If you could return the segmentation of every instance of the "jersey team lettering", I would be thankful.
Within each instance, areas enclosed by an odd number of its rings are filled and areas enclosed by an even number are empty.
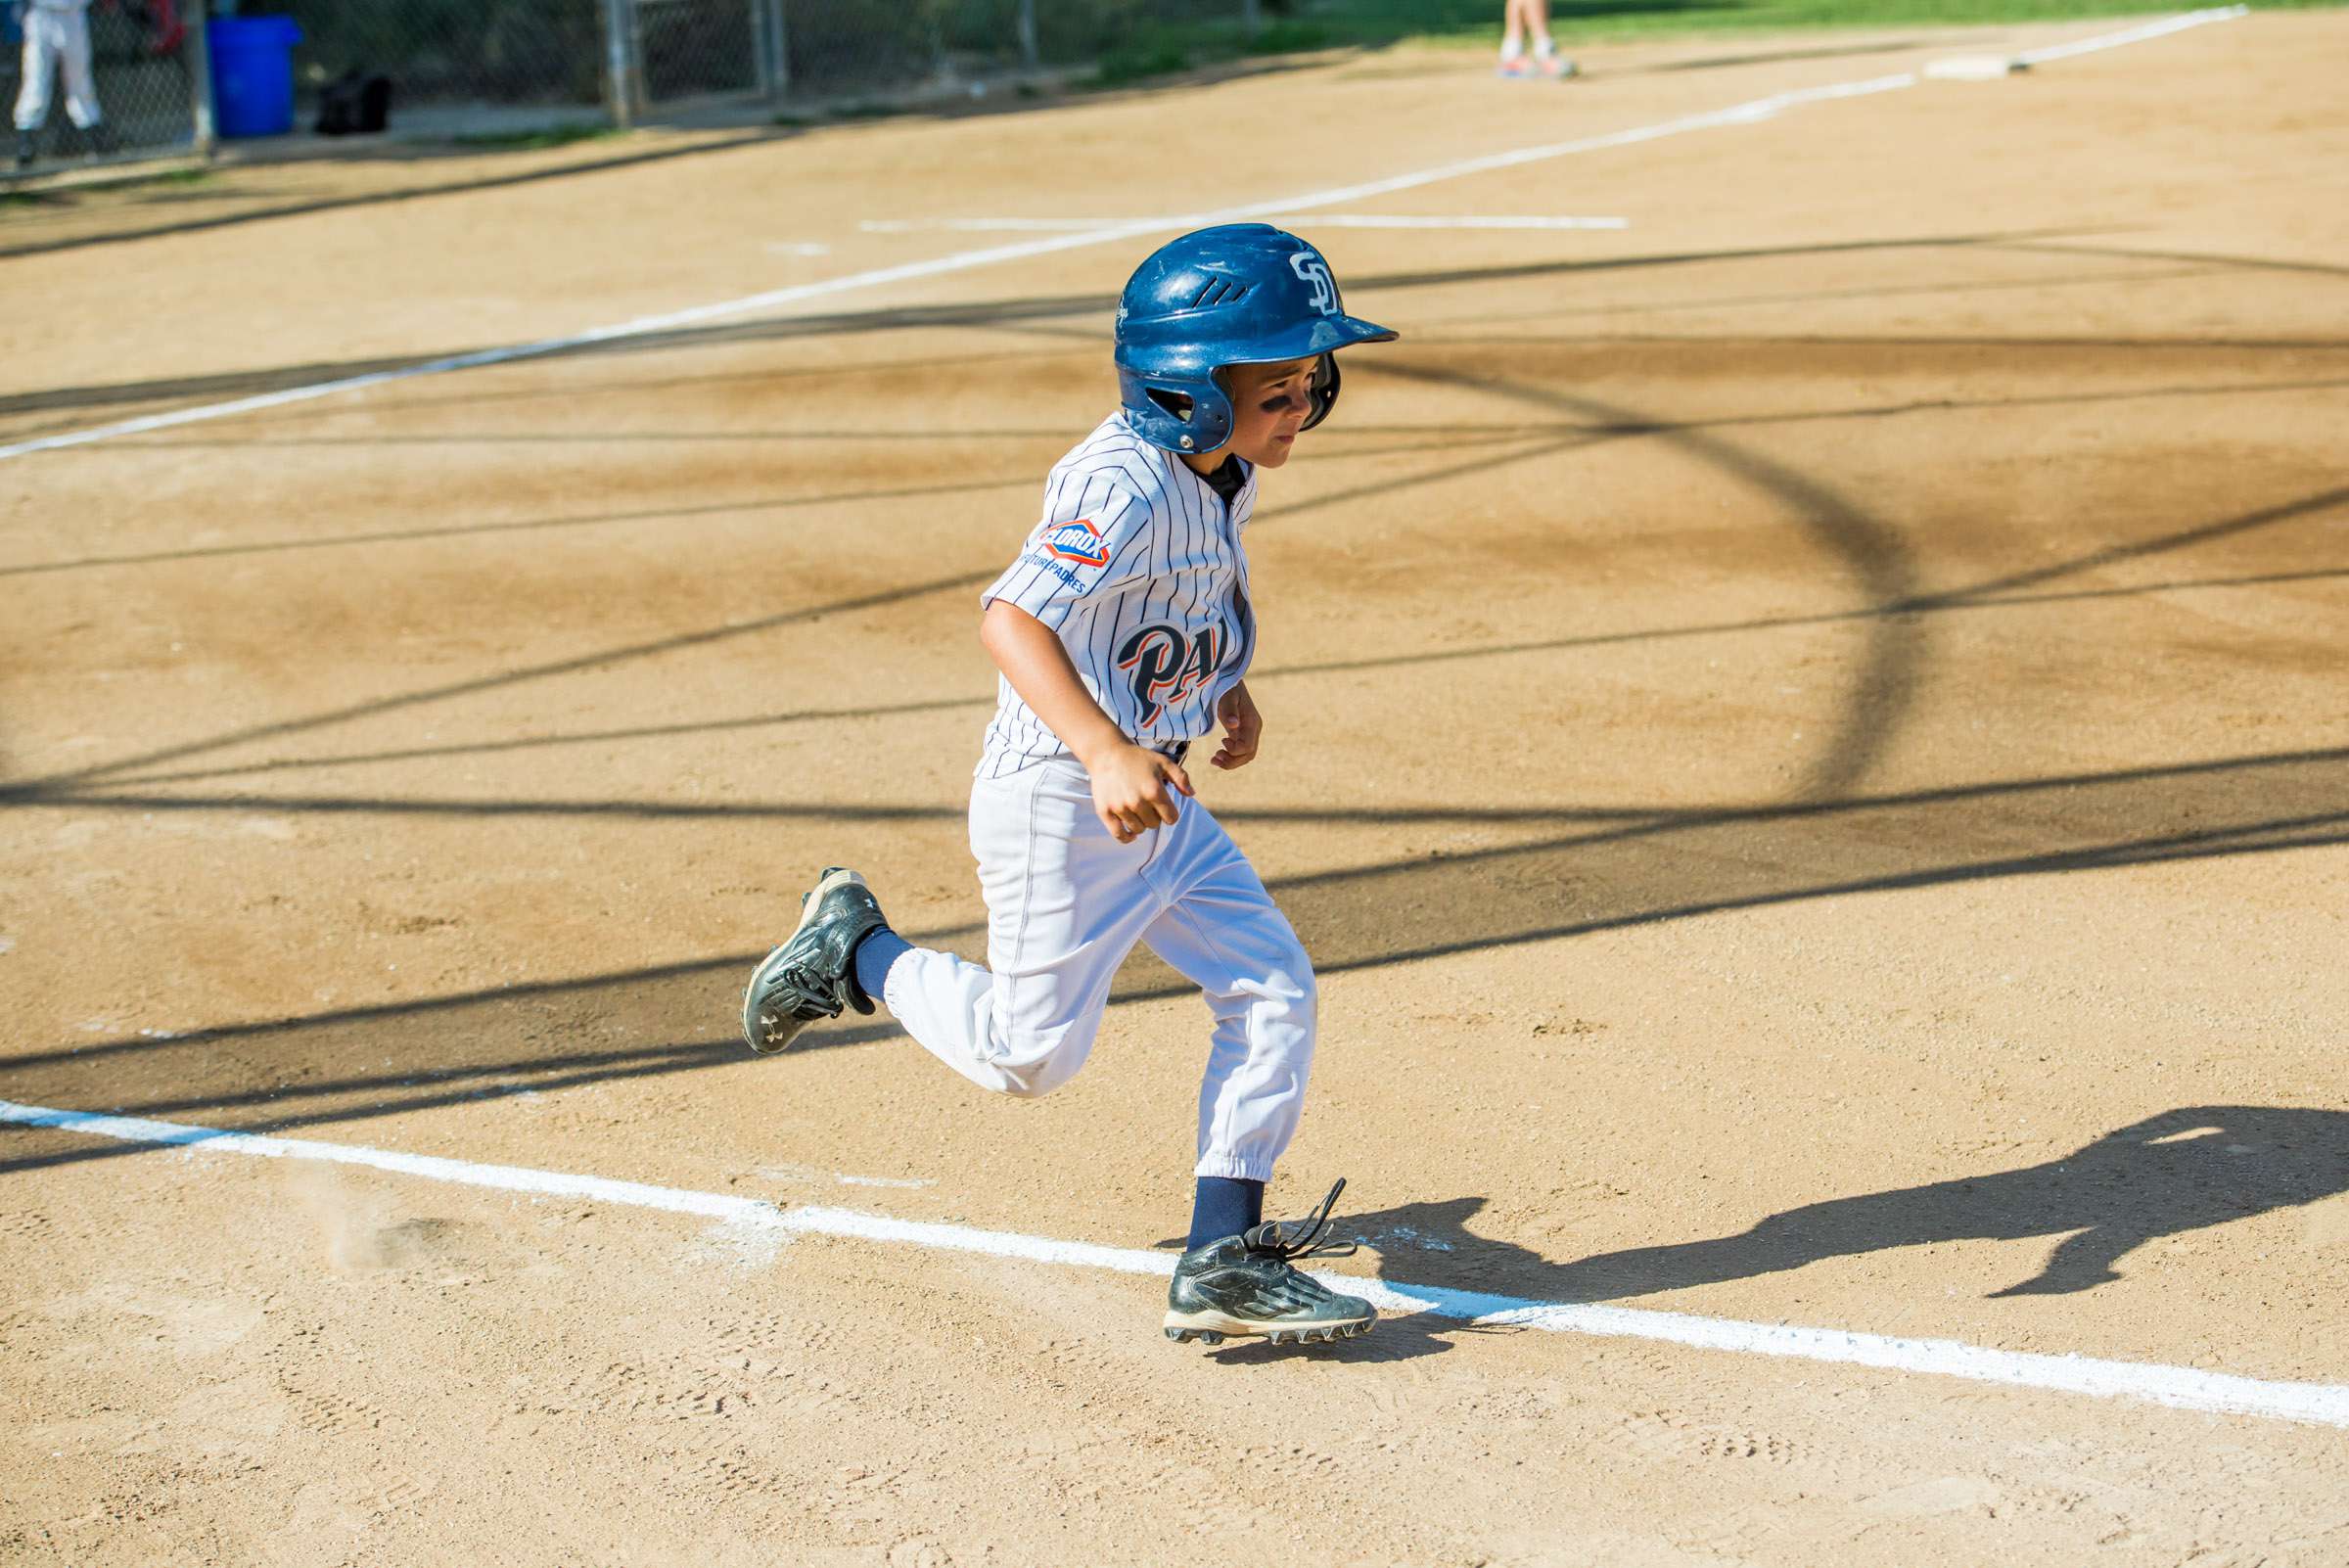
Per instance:
[[[1008,569],[982,596],[982,603],[1007,602],[1053,630],[1083,687],[1122,734],[1137,745],[1166,751],[1212,732],[1216,699],[1246,672],[1256,646],[1242,536],[1255,497],[1253,473],[1228,497],[1174,455],[1145,441],[1120,409],[1060,460],[1046,484],[1040,517]],[[981,777],[1003,778],[1031,763],[1069,756],[1065,746],[1005,679],[999,679],[997,708],[978,769]]]
[[[1118,669],[1130,671],[1130,688],[1141,711],[1140,722],[1145,726],[1155,722],[1168,706],[1180,703],[1218,672],[1231,642],[1225,627],[1209,625],[1188,638],[1179,626],[1154,623],[1135,632],[1119,647]]]

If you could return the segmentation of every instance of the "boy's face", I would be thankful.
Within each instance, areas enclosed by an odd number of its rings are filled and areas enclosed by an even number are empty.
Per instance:
[[[1289,459],[1296,438],[1312,410],[1311,385],[1318,360],[1316,356],[1269,363],[1233,365],[1224,370],[1225,386],[1233,407],[1233,429],[1225,449],[1262,468],[1279,468]],[[1220,460],[1222,453],[1210,454]]]

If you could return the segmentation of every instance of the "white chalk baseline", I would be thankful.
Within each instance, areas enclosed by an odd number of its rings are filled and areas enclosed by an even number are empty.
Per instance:
[[[1953,1342],[1623,1308],[1552,1302],[1322,1273],[1317,1276],[1391,1313],[1422,1313],[1471,1323],[1666,1342],[1700,1349],[1865,1366],[2077,1395],[2125,1398],[2184,1408],[2349,1428],[2349,1386],[2263,1380],[2174,1365],[2005,1351]],[[579,1175],[0,1101],[0,1123],[211,1153],[342,1164],[463,1185],[689,1215],[744,1230],[821,1235],[1165,1277],[1174,1262],[1168,1254],[884,1217],[826,1207],[779,1208],[761,1200]]]

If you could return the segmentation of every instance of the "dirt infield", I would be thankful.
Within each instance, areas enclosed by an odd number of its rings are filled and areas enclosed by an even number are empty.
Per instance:
[[[1342,1173],[1358,1271],[1405,1285],[2349,1385],[2349,128],[2337,109],[2348,18],[2267,14],[1982,84],[1930,80],[1328,207],[1359,217],[1622,216],[1621,231],[1315,227],[1357,309],[1405,335],[1349,359],[1344,405],[1270,484],[1251,535],[1265,758],[1203,786],[1288,908],[1324,977],[1315,1092],[1272,1204],[1300,1210]],[[1137,956],[1086,1073],[1040,1103],[982,1097],[880,1019],[819,1029],[786,1059],[752,1060],[733,1029],[742,978],[818,866],[856,863],[911,938],[980,951],[962,808],[991,693],[974,599],[1027,528],[1044,468],[1110,406],[1105,301],[1151,237],[917,276],[600,345],[0,459],[1,1098],[1124,1248],[1161,1246],[1183,1228],[1203,1009]],[[1887,1563],[2339,1564],[2349,1559],[2349,1468],[2338,1428],[1943,1376],[1410,1314],[1329,1351],[1167,1345],[1152,1279],[975,1252],[752,1231],[596,1200],[0,1126],[0,1562],[68,1563]],[[219,175],[220,223],[102,245],[152,209],[9,215],[0,447],[1040,237],[888,223],[1177,214],[1304,194],[1912,70],[1953,43],[1906,33],[1838,50],[1669,45],[1596,52],[1569,89],[1497,84],[1459,53],[1397,51],[1094,103],[672,150],[519,157],[401,201],[406,164],[309,171],[334,198],[279,216],[284,171]],[[2002,50],[2098,31],[2084,23],[1962,40]]]

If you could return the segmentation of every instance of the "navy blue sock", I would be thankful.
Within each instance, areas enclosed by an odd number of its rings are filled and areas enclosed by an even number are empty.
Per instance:
[[[1240,1234],[1262,1222],[1265,1185],[1263,1181],[1212,1176],[1197,1177],[1193,1219],[1185,1250],[1193,1250],[1230,1236]]]
[[[852,955],[856,984],[875,1001],[885,1003],[885,986],[888,972],[898,959],[912,950],[912,945],[887,927],[880,927],[861,939]]]

